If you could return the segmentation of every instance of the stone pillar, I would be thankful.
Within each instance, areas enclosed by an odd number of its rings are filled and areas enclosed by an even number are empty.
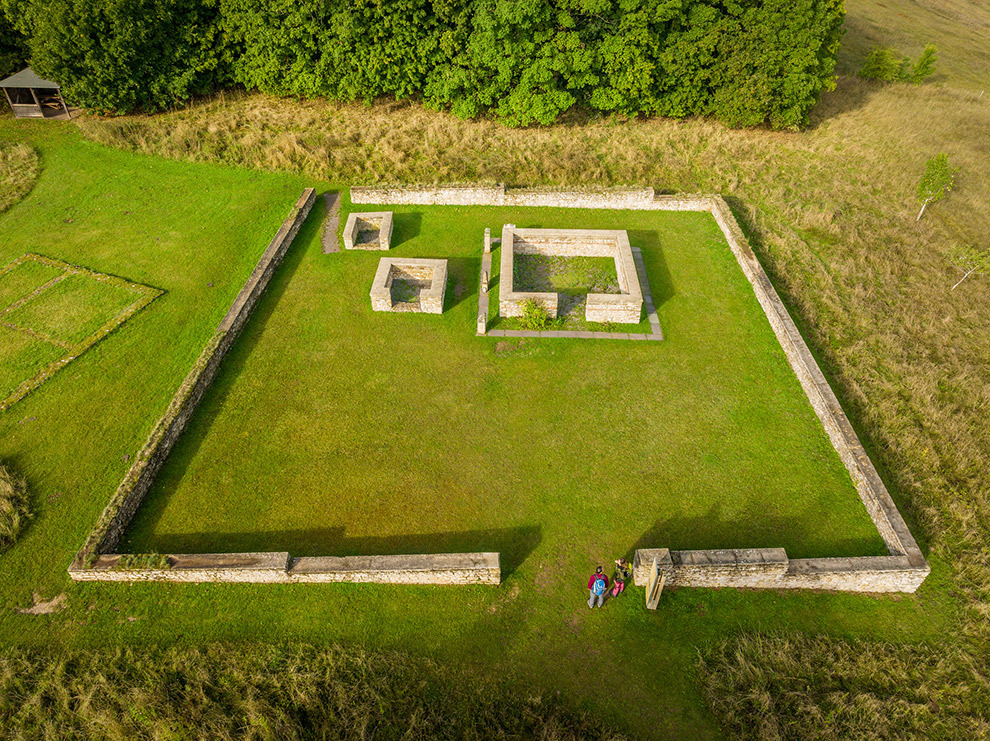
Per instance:
[[[490,253],[491,249],[491,232],[490,228],[486,228],[484,234],[484,253]]]

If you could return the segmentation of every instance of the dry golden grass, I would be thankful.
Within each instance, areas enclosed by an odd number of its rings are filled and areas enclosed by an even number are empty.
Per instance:
[[[37,154],[33,148],[23,143],[14,143],[0,142],[0,213],[5,211],[24,197],[32,188],[40,172],[40,162]]]
[[[0,463],[0,552],[4,551],[13,544],[30,517],[28,496],[26,482],[21,478],[13,474],[4,466]]]
[[[0,737],[7,739],[200,739],[204,740],[387,739],[468,739],[519,738],[558,741],[586,740],[623,741],[620,737],[586,714],[570,711],[552,697],[521,697],[494,681],[482,681],[439,665],[394,652],[371,653],[356,647],[319,648],[296,643],[291,645],[227,644],[161,649],[116,648],[102,651],[67,651],[51,654],[11,649],[0,654]]]
[[[974,277],[949,292],[959,274],[948,258],[957,243],[990,248],[990,96],[977,92],[990,71],[986,40],[990,9],[971,0],[938,0],[921,7],[912,0],[850,1],[847,48],[839,68],[852,73],[872,43],[887,43],[913,55],[929,40],[942,47],[937,79],[949,84],[881,86],[846,75],[815,111],[812,127],[802,132],[732,131],[706,121],[575,119],[547,128],[509,129],[487,120],[467,122],[408,103],[383,103],[371,106],[285,101],[252,94],[222,97],[155,118],[85,119],[79,123],[87,137],[115,146],[181,159],[217,161],[265,169],[297,171],[343,183],[503,181],[512,184],[590,185],[649,184],[661,190],[719,192],[728,197],[752,236],[753,243],[885,474],[896,498],[927,548],[952,569],[951,578],[964,609],[959,632],[938,649],[940,692],[969,697],[968,703],[949,703],[942,712],[960,714],[959,727],[986,731],[985,718],[990,716],[986,677],[974,668],[990,651],[990,321],[990,276]],[[734,683],[721,689],[728,699],[715,710],[734,728],[766,728],[765,738],[788,737],[776,729],[817,720],[824,737],[840,737],[845,729],[869,727],[868,717],[857,727],[812,712],[823,699],[811,679],[803,700],[761,708],[744,700],[794,647],[765,638],[757,651],[745,636],[709,660]],[[916,223],[916,187],[926,160],[942,150],[959,169],[954,190]],[[880,659],[904,684],[888,690],[906,701],[933,684],[911,667],[920,660],[913,649],[857,643],[854,651]],[[848,662],[842,670],[851,705],[870,704],[868,662]],[[845,643],[816,639],[800,648],[809,664],[852,649]],[[878,725],[874,736],[913,734],[924,715],[915,713],[901,725]]]
[[[987,685],[972,678],[978,671],[959,649],[944,650],[921,646],[908,647],[858,641],[840,642],[813,637],[752,634],[719,644],[699,665],[710,700],[725,725],[737,737],[773,741],[815,739],[822,741],[853,739],[868,741],[895,738],[987,738],[990,734],[990,723],[985,714]]]

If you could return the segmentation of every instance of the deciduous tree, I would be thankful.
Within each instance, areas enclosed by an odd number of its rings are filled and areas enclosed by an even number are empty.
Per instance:
[[[959,246],[954,250],[951,258],[953,262],[963,273],[962,277],[952,286],[952,291],[971,275],[984,273],[990,271],[990,251],[977,249],[971,246]]]

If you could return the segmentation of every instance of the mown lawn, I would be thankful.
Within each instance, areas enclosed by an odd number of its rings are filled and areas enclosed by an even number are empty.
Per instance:
[[[359,251],[323,255],[315,223],[297,244],[137,518],[128,548],[137,552],[289,551],[296,555],[477,551],[502,551],[508,571],[530,572],[529,554],[569,548],[574,565],[549,577],[554,590],[580,583],[583,572],[642,546],[689,548],[785,546],[793,556],[872,555],[886,552],[848,476],[807,401],[750,288],[712,218],[706,214],[479,208],[396,208],[392,256],[448,258],[447,310],[443,317],[372,312],[368,292],[382,253]],[[499,233],[503,224],[627,230],[646,256],[668,341],[500,340],[475,336],[481,244],[485,226]]]
[[[32,251],[165,290],[165,294],[31,395],[0,416],[0,455],[29,479],[36,518],[15,546],[0,558],[0,643],[49,647],[291,640],[398,648],[560,696],[641,737],[719,737],[694,671],[698,649],[741,629],[768,628],[900,641],[928,640],[952,625],[941,562],[917,595],[888,597],[702,590],[669,591],[657,613],[646,612],[637,589],[599,613],[587,611],[584,586],[589,568],[643,544],[682,547],[785,545],[793,556],[881,552],[878,539],[713,223],[701,215],[595,214],[596,228],[626,228],[645,254],[666,338],[663,343],[547,341],[502,344],[473,336],[482,227],[504,224],[586,226],[585,217],[572,211],[396,208],[395,254],[450,257],[448,311],[441,317],[374,314],[367,295],[378,256],[373,253],[321,254],[322,204],[315,210],[132,531],[132,547],[261,548],[340,553],[491,548],[503,551],[507,573],[502,587],[433,588],[344,585],[74,585],[64,570],[184,374],[305,183],[297,177],[151,159],[83,143],[66,125],[0,120],[0,136],[27,139],[42,154],[43,172],[31,195],[0,217],[0,264]],[[47,616],[20,615],[12,608],[67,592],[67,609]]]

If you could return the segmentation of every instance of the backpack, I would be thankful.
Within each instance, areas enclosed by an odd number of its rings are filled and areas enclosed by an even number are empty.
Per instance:
[[[599,575],[595,579],[592,587],[592,591],[595,596],[599,596],[605,593],[605,581],[603,577]]]

